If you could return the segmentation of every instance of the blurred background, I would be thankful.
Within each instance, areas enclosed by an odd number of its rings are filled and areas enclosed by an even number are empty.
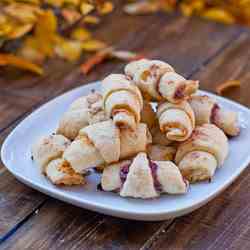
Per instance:
[[[49,60],[61,60],[73,65],[76,64],[79,68],[82,74],[87,74],[94,69],[97,65],[109,60],[131,61],[145,56],[142,51],[134,51],[117,49],[117,44],[112,43],[114,39],[103,36],[102,33],[105,32],[105,26],[111,30],[111,25],[107,26],[107,22],[122,22],[122,19],[130,17],[132,26],[136,15],[145,18],[154,15],[166,15],[166,26],[168,21],[167,17],[171,15],[182,15],[188,18],[195,16],[216,22],[223,23],[228,25],[237,24],[248,26],[250,25],[250,0],[154,0],[132,1],[80,0],[1,0],[0,5],[0,66],[6,68],[0,73],[6,72],[7,76],[10,69],[12,75],[18,73],[9,68],[15,68],[19,72],[32,72],[33,76],[46,74],[47,70],[46,65]],[[115,36],[116,30],[114,30],[112,36]],[[103,31],[98,33],[98,28]]]

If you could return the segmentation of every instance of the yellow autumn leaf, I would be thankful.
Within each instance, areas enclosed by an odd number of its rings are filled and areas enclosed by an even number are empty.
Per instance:
[[[100,23],[100,19],[97,17],[92,15],[88,15],[83,18],[84,23],[89,24],[95,24],[93,25]]]
[[[4,23],[0,24],[0,36],[3,37],[7,37],[9,33],[13,30],[13,26],[11,24],[7,23]]]
[[[83,15],[87,15],[88,14],[92,11],[93,11],[95,7],[93,5],[86,2],[83,2],[80,7],[81,12]]]
[[[39,43],[38,42],[35,37],[27,37],[24,41],[24,42],[18,50],[17,52],[18,56],[19,56],[32,62],[42,64],[46,58],[46,56],[40,49]]]
[[[32,5],[21,3],[12,3],[4,8],[4,13],[5,13],[9,16],[23,23],[32,23],[36,21],[38,17],[37,15],[42,13],[42,10],[38,7],[34,5]]]
[[[63,40],[59,43],[56,45],[55,50],[56,55],[57,55],[60,57],[70,61],[74,61],[78,60],[81,54],[82,50],[82,46],[81,42],[77,41],[69,40],[64,39],[66,40]]]
[[[76,28],[72,31],[71,36],[72,39],[80,41],[85,41],[90,39],[91,38],[91,34],[88,30],[84,28],[79,27],[77,28]]]
[[[15,39],[19,38],[23,36],[27,33],[31,31],[34,25],[35,24],[29,23],[25,24],[16,26],[7,34],[7,38],[10,39]]]
[[[114,7],[112,3],[113,2],[107,1],[105,2],[99,6],[100,5],[97,5],[97,9],[98,11],[101,15],[105,15],[108,14],[113,11]]]
[[[11,54],[0,54],[0,66],[12,66],[16,67],[20,69],[27,70],[34,73],[41,75],[43,74],[43,69],[37,65],[22,58],[20,58]]]
[[[58,38],[57,29],[57,20],[55,16],[51,10],[47,10],[41,15],[40,16],[36,25],[34,34],[37,40],[38,45],[40,49],[45,55],[49,57],[53,56],[55,43],[56,42]]]
[[[100,50],[105,48],[108,46],[103,42],[98,40],[92,39],[87,41],[86,41],[82,43],[82,49],[89,52],[92,52]]]
[[[52,6],[56,7],[60,7],[64,4],[64,0],[43,0],[44,2],[45,3]]]
[[[208,10],[207,10],[202,13],[201,16],[207,19],[216,21],[221,22],[228,24],[231,24],[235,22],[235,19],[230,13],[223,9],[213,8]]]

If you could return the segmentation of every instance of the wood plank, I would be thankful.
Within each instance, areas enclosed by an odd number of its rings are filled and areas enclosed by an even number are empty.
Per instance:
[[[73,74],[79,73],[79,69],[77,66],[86,59],[87,58],[83,56],[79,61],[75,63],[71,63],[60,60],[55,59],[51,60],[46,63],[46,74],[41,77],[35,77],[29,74],[23,74],[19,73],[13,74],[11,71],[11,74],[1,74],[0,83],[1,88],[7,89],[13,91],[27,95],[37,96],[41,98],[47,97],[48,95],[52,93],[56,94],[59,93],[61,88],[65,89],[68,85],[68,81],[70,78],[69,73],[72,71],[76,73]],[[138,30],[146,27],[147,23],[138,18],[120,18],[121,14],[120,11],[116,11],[111,15],[104,20],[104,21],[94,33],[95,37],[101,39],[111,45],[117,45],[121,41],[130,39],[126,36],[134,36]],[[71,83],[71,88],[74,87],[74,82],[70,81]],[[113,22],[113,19],[119,19],[119,22]],[[149,17],[149,22],[154,19]],[[8,85],[4,84],[8,81]],[[77,72],[74,71],[77,67]]]
[[[250,37],[249,33],[243,33],[219,56],[214,60],[205,68],[194,76],[194,77],[199,79],[201,83],[201,88],[206,90],[213,91],[215,90],[216,86],[230,79],[237,79],[241,81],[241,87],[232,89],[224,93],[226,97],[227,97],[249,107],[250,107],[249,89],[250,73],[250,52],[249,47]]]
[[[22,184],[14,178],[11,174],[6,171],[1,170],[0,178],[1,177],[0,187],[1,191],[0,196],[0,214],[1,212],[0,221],[0,242],[5,237],[7,232],[9,232],[22,221],[26,218],[28,214],[37,209],[42,203],[46,198],[46,196]]]
[[[213,23],[209,23],[198,19],[189,19],[179,16],[175,16],[171,19],[165,18],[165,14],[149,18],[150,25],[138,17],[134,18],[134,23],[128,18],[123,18],[128,21],[120,24],[128,27],[125,34],[117,31],[122,30],[117,26],[113,26],[114,22],[110,22],[110,27],[106,30],[113,30],[119,32],[118,36],[114,31],[115,36],[108,34],[114,40],[118,40],[119,35],[121,41],[119,47],[126,49],[130,49],[144,53],[150,57],[166,60],[173,64],[179,72],[187,76],[196,71],[202,66],[202,64],[215,55],[231,41],[237,37],[245,29],[238,29],[238,27],[227,27]],[[88,82],[103,78],[109,72],[121,72],[125,63],[112,62],[102,65],[87,77],[82,76],[77,65],[61,65],[61,62],[57,62],[53,68],[55,73],[49,74],[39,80],[35,78],[30,78],[30,75],[26,75],[20,80],[12,81],[3,75],[0,82],[8,82],[8,85],[3,84],[3,89],[7,88],[8,95],[19,95],[22,102],[29,102],[26,108],[18,104],[10,105],[6,108],[7,112],[13,112],[13,116],[10,117],[10,121],[23,113],[30,111],[32,106],[40,104],[53,97],[65,91]],[[161,27],[157,41],[151,34]],[[10,122],[4,118],[7,121],[0,123],[3,127]],[[200,37],[200,30],[204,31],[204,36]],[[213,46],[211,46],[211,38],[213,41]],[[5,103],[12,102],[8,101],[2,100]],[[20,110],[14,109],[16,105]],[[6,105],[4,103],[3,108],[4,109]],[[133,37],[137,37],[136,41]],[[11,99],[15,100],[15,96]],[[104,32],[101,29],[100,33]]]
[[[250,221],[249,202],[248,201],[250,197],[250,182],[249,184],[250,172],[248,168],[240,178],[221,195],[209,203],[198,210],[186,216],[176,219],[169,229],[161,235],[150,244],[146,244],[144,249],[192,249],[249,249],[250,245],[250,239],[249,241],[250,231],[249,232]]]
[[[49,98],[59,95],[66,89],[70,89],[81,84],[75,84],[74,76],[79,76],[79,78],[85,78],[86,82],[89,77],[84,77],[80,74],[78,64],[70,64],[60,60],[52,60],[47,67],[52,69],[50,73],[49,71],[45,76],[40,78],[34,77],[28,74],[21,74],[11,70],[9,74],[0,74],[0,111],[4,114],[0,119],[0,130],[5,127],[18,117],[20,117],[31,110],[44,102]],[[131,36],[137,32],[137,29],[144,29],[146,24],[137,18],[133,23],[131,19],[126,19],[125,22],[120,23],[126,27],[127,27],[126,32],[121,32],[118,26],[113,25],[114,22],[109,21],[109,27],[107,31],[113,30],[115,34],[111,36],[111,34],[101,29],[99,33],[104,36],[105,32],[107,37],[111,37],[110,41],[115,43],[127,35],[128,32]],[[114,67],[118,64],[115,62],[108,64],[109,68]],[[125,41],[129,42],[132,38],[130,37]],[[97,75],[96,73],[95,79],[97,79]],[[112,69],[105,71],[108,72]]]
[[[0,120],[0,131],[9,125],[13,121],[17,119],[21,115],[28,110],[31,110],[34,104],[38,102],[38,98],[32,97],[25,97],[18,95],[5,92],[1,91],[3,92],[0,92],[0,115],[1,113]]]
[[[11,183],[7,186],[13,187],[12,196],[13,203],[3,203],[1,211],[1,218],[6,221],[2,225],[1,229],[0,234],[3,238],[7,235],[15,228],[23,222],[28,216],[34,212],[34,210],[44,202],[47,196],[40,196],[34,191],[30,189],[22,184],[17,182],[9,173],[5,172],[0,176],[0,180],[2,178]],[[35,201],[30,203],[27,202],[24,208],[22,204],[18,204],[19,199],[22,199],[22,197],[30,197],[30,199]],[[8,192],[5,192],[5,185],[0,187],[2,199],[9,200]],[[17,93],[25,96],[23,91]],[[42,87],[46,89],[46,85]],[[64,87],[63,83],[61,86]],[[136,25],[134,28],[136,29]],[[22,194],[20,197],[20,193]],[[144,23],[143,26],[144,28]]]
[[[50,199],[39,211],[37,214],[33,214],[29,221],[22,226],[11,238],[3,243],[0,249],[52,249],[57,249],[61,248],[66,249],[126,249],[128,245],[130,250],[137,249],[144,243],[144,237],[148,238],[159,226],[160,222],[149,223],[145,222],[133,222],[127,220],[123,220],[106,216],[99,215],[55,200]],[[143,228],[143,238],[141,234]],[[19,235],[24,235],[20,239]]]
[[[215,55],[233,39],[238,36],[239,32],[237,28],[233,28],[225,29],[225,27],[207,23],[202,21],[195,25],[196,21],[181,21],[180,27],[180,20],[185,20],[180,17],[170,22],[168,26],[163,26],[166,18],[160,15],[154,18],[161,20],[152,24],[149,28],[145,30],[146,25],[141,27],[142,31],[136,31],[138,37],[132,45],[133,49],[138,49],[143,46],[143,52],[150,52],[154,57],[158,56],[162,59],[168,59],[176,65],[178,70],[188,75],[202,66],[207,60]],[[110,232],[105,233],[107,230],[103,230],[103,223],[97,224],[96,230],[100,233],[93,238],[89,236],[90,240],[86,243],[88,247],[100,236],[107,244],[109,247],[111,241],[124,241],[123,247],[129,247],[130,243],[119,237],[119,232],[122,232],[125,224],[127,228],[133,228],[135,222],[126,222],[122,223],[118,220],[108,220],[108,228],[115,228]],[[38,216],[38,223],[32,224],[33,216],[28,220],[30,227],[23,232],[21,229],[28,223],[24,223],[14,236],[20,239],[24,237],[23,233],[29,237],[34,233],[37,237],[37,241],[33,244],[41,246],[39,240],[43,240],[40,233],[35,226],[42,223],[42,218]],[[63,83],[60,91],[67,89],[72,87],[72,83],[76,81],[78,85],[82,82],[82,78],[77,70],[74,70],[62,77]],[[138,229],[137,233],[141,237],[135,248],[143,244],[158,227],[154,228],[154,223],[148,223],[148,233],[144,233],[144,223],[138,223]],[[105,75],[113,69],[121,69],[122,63],[115,67],[113,63],[108,63],[101,67],[98,67],[96,71],[91,74],[88,79],[95,79]],[[20,220],[24,220],[19,218],[15,218],[7,223],[9,227],[15,227]],[[34,209],[32,206],[29,210],[25,211],[22,218],[27,218],[27,216],[33,215]],[[152,35],[160,27],[163,29],[159,39]],[[15,245],[15,241],[5,241],[10,244],[6,247],[13,249]],[[20,195],[14,188],[13,194],[16,198]],[[70,212],[74,208],[70,206],[66,209]],[[55,225],[51,224],[51,231],[55,230]],[[50,214],[49,209],[45,209],[45,214]],[[50,90],[54,94],[58,94],[57,90]],[[187,55],[191,55],[187,60],[183,60]],[[98,244],[98,248],[101,248],[101,239]],[[65,220],[67,218],[63,214],[61,219]],[[204,32],[204,36],[199,35],[202,30]],[[216,40],[213,44],[208,39]],[[126,44],[127,48],[131,48],[130,44]],[[188,43],[193,43],[188,45],[188,50],[185,49]],[[43,200],[42,198],[38,203],[39,206]],[[9,194],[3,193],[3,198]],[[22,205],[16,208],[22,210]],[[23,195],[26,195],[28,192],[23,191]],[[19,93],[24,94],[21,88]],[[44,239],[46,233],[51,234],[45,230]],[[4,233],[9,233],[8,228]],[[2,213],[6,213],[4,207]],[[193,22],[194,27],[190,28]],[[129,39],[131,40],[134,36],[134,34]],[[47,85],[42,88],[47,89]],[[208,31],[211,34],[207,35]],[[193,41],[193,38],[198,39]],[[83,222],[82,227],[85,227]],[[43,89],[41,88],[37,93]],[[17,88],[15,91],[19,91]],[[30,93],[36,93],[31,91]],[[16,206],[15,202],[13,205]],[[1,175],[0,178],[1,183]]]
[[[0,159],[0,206],[0,242],[4,239],[7,234],[21,223],[31,213],[37,209],[48,197],[28,187],[17,180],[7,171]],[[0,145],[2,145],[3,141],[13,128],[17,125],[18,121],[8,128],[4,130],[0,135]]]
[[[243,30],[233,26],[225,26],[207,22],[197,19],[187,19],[180,16],[176,16],[169,18],[164,15],[158,15],[147,19],[146,23],[142,17],[134,17],[135,23],[129,21],[129,17],[120,18],[124,23],[113,22],[104,29],[100,29],[100,35],[103,39],[110,40],[110,44],[115,44],[120,48],[141,52],[150,57],[155,57],[166,60],[173,64],[180,73],[187,75],[196,70],[207,60],[223,48],[238,36]],[[37,83],[23,79],[9,83],[8,89],[26,95],[38,96],[42,98],[50,96],[52,92],[54,96],[64,91],[88,82],[101,79],[109,72],[120,72],[125,63],[108,63],[104,64],[99,67],[87,77],[80,74],[79,68],[75,65],[69,65],[65,63],[63,66],[52,62],[53,73],[43,78],[38,79]],[[156,40],[153,34],[159,32]],[[200,36],[201,28],[204,35]],[[114,36],[117,31],[118,35]],[[83,58],[78,64],[84,60]],[[210,45],[213,41],[213,46]],[[113,17],[118,19],[120,17]]]
[[[250,220],[249,205],[250,185],[249,181],[250,175],[250,170],[246,169],[232,186],[231,186],[217,198],[202,208],[184,217],[175,220],[167,232],[163,234],[152,242],[146,245],[148,249],[167,249],[163,246],[168,246],[169,249],[250,249]],[[204,69],[197,73],[194,77],[201,80],[202,88],[208,90],[213,91],[218,84],[229,79],[237,79],[241,80],[241,87],[237,89],[233,89],[225,93],[226,96],[249,107],[250,105],[249,93],[250,67],[250,54],[249,50],[250,34],[243,34],[237,39],[226,49],[212,61]]]

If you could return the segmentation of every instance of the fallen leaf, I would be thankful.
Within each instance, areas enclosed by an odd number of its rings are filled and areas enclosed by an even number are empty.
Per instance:
[[[83,20],[84,23],[89,24],[95,25],[100,23],[100,19],[97,17],[92,15],[88,15],[84,17]]]
[[[61,13],[64,18],[69,24],[73,24],[75,23],[81,19],[81,15],[78,11],[70,9],[69,9],[63,8],[65,9],[62,9]]]
[[[90,40],[88,40],[82,43],[82,49],[89,52],[94,52],[105,48],[108,46],[103,42],[98,40],[92,39]]]
[[[94,67],[104,62],[105,60],[115,58],[124,61],[129,61],[138,60],[142,58],[144,58],[144,56],[128,51],[117,51],[112,47],[108,47],[98,52],[92,56],[85,62],[81,65],[81,72],[85,74],[88,74],[90,71],[94,69]]]
[[[71,34],[71,38],[75,40],[82,41],[86,41],[90,39],[91,38],[91,34],[87,29],[79,27],[78,27],[74,29]]]
[[[236,87],[240,87],[241,86],[241,82],[238,80],[229,80],[220,84],[216,87],[216,93],[220,95],[222,95],[224,91],[228,90],[228,89]]]
[[[235,22],[235,18],[227,11],[223,9],[215,8],[211,8],[213,9],[209,9],[202,13],[201,12],[201,16],[207,19],[216,21],[221,22],[228,24],[236,23]]]
[[[94,5],[90,4],[86,2],[83,2],[80,7],[81,13],[84,15],[86,15],[93,11],[95,9]]]
[[[42,75],[43,73],[43,69],[37,65],[22,58],[20,58],[11,54],[0,54],[0,66],[14,66],[20,69],[26,70],[37,74]]]
[[[74,61],[78,60],[80,56],[82,51],[82,47],[81,42],[72,40],[68,40],[64,39],[64,40],[57,44],[57,45],[55,48],[55,53],[60,57],[70,61]]]
[[[150,2],[144,1],[142,2],[137,2],[128,4],[124,6],[124,12],[130,15],[140,15],[151,14],[157,12],[160,8],[159,4],[156,2]]]
[[[19,38],[23,36],[29,32],[33,29],[34,25],[33,23],[29,23],[25,24],[17,26],[13,29],[7,34],[7,38],[10,39],[10,40]]]
[[[100,5],[97,5],[97,9],[100,14],[103,15],[109,14],[109,13],[113,11],[114,7],[113,3],[111,2],[107,1],[102,4]]]
[[[110,52],[112,49],[113,48],[108,48],[98,52],[85,61],[80,67],[82,73],[86,75],[96,66],[100,64],[109,57]]]
[[[141,54],[139,54],[129,51],[125,51],[119,50],[121,51],[112,50],[114,51],[110,51],[110,55],[111,57],[119,59],[125,61],[129,61],[127,62],[132,61],[138,60],[146,57]]]

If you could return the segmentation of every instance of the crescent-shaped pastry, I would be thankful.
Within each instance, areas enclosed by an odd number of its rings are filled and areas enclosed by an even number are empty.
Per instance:
[[[53,160],[49,163],[46,169],[46,175],[52,183],[56,184],[57,185],[77,185],[84,184],[85,182],[84,177],[74,171],[68,162],[61,158]]]
[[[158,91],[158,87],[157,84],[163,75],[167,72],[174,72],[174,70],[172,66],[164,62],[159,60],[155,60],[141,59],[142,60],[133,61],[126,65],[125,70],[125,74],[131,78],[141,90],[145,98],[146,99],[159,101],[163,99],[161,95]]]
[[[183,179],[178,167],[175,166],[175,164],[169,161],[153,161],[148,159],[146,153],[140,153],[131,161],[124,161],[110,165],[104,169],[101,182],[102,188],[105,191],[112,191],[119,192],[121,196],[126,197],[142,198],[144,199],[149,198],[153,198],[157,197],[162,193],[177,194],[181,194],[186,193],[188,187],[187,182]]]
[[[146,124],[140,123],[137,127],[135,131],[133,131],[126,129],[120,129],[120,138],[121,152],[120,159],[123,159],[131,157],[140,152],[146,152],[147,148],[147,144],[148,145],[152,143],[152,138]]]
[[[61,158],[63,153],[70,144],[70,141],[62,135],[50,135],[52,136],[47,136],[40,139],[32,148],[32,155],[34,160],[40,168],[42,173],[48,177],[51,182],[57,185],[61,184],[68,185],[76,185],[85,183],[84,178],[82,175],[76,173],[67,161]]]
[[[81,128],[100,121],[107,120],[105,113],[102,107],[102,96],[97,93],[92,93],[88,95],[81,97],[77,99],[71,104],[69,108],[64,114],[60,121],[58,126],[57,133],[63,135],[69,139],[74,140],[78,134]]]
[[[81,173],[85,172],[89,168],[97,166],[105,163],[105,162],[109,163],[118,161],[120,156],[120,133],[118,128],[114,124],[111,120],[106,121],[90,125],[80,130],[79,135],[64,152],[63,157],[65,159],[68,161],[76,172]]]
[[[149,145],[147,148],[148,155],[151,160],[158,161],[173,161],[175,157],[176,151],[176,147],[172,146],[165,146],[157,144],[152,144],[154,145]]]
[[[102,82],[103,106],[105,111],[108,116],[113,119],[115,125],[121,128],[122,127],[129,128],[135,130],[141,119],[140,115],[143,105],[143,100],[140,91],[137,86],[133,84],[129,78],[124,75],[120,74],[111,74],[105,78]]]
[[[34,160],[38,165],[41,170],[42,173],[45,173],[46,166],[47,166],[49,162],[53,160],[61,157],[63,153],[70,144],[70,141],[65,137],[61,135],[52,134],[54,135],[45,136],[37,140],[37,142],[33,145],[31,150],[32,156]]]
[[[175,161],[179,168],[183,176],[191,182],[201,181],[202,180],[211,179],[214,174],[216,168],[222,165],[228,154],[228,140],[223,131],[214,125],[212,124],[204,124],[201,126],[196,127],[191,136],[188,140],[180,144],[177,150]]]
[[[185,141],[191,134],[195,126],[195,122],[194,113],[191,107],[187,101],[183,101],[183,102],[176,104],[174,104],[167,102],[160,104],[157,110],[157,114],[159,121],[160,130],[164,133],[167,139],[173,141]]]
[[[178,103],[184,100],[189,96],[194,93],[195,93],[199,86],[199,81],[187,80],[183,77],[175,72],[172,66],[164,62],[157,60],[152,60],[142,59],[129,63],[125,68],[125,74],[130,77],[141,90],[145,98],[146,99],[159,101],[166,100],[172,103]]]
[[[194,112],[196,121],[196,125],[201,125],[205,123],[212,123],[214,124],[223,130],[227,135],[231,136],[235,136],[239,134],[240,130],[239,126],[238,125],[238,116],[236,112],[226,110],[221,108],[217,103],[215,99],[205,95],[199,96],[193,95],[188,100]]]
[[[139,124],[135,131],[130,130],[124,128],[119,130],[114,124],[112,120],[106,121],[90,125],[80,130],[79,135],[64,152],[63,158],[66,159],[77,173],[84,173],[87,169],[105,164],[116,162],[120,159],[128,158],[142,151],[146,151],[146,147],[151,141],[150,135],[145,124]]]

